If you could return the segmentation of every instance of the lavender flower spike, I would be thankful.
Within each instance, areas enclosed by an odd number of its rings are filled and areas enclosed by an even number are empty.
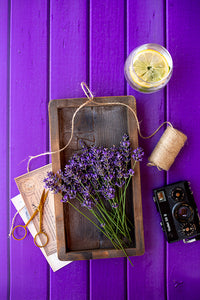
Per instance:
[[[143,155],[144,157],[144,152],[142,148],[140,147],[139,147],[134,150],[133,151],[132,158],[136,161],[142,161]]]
[[[132,242],[131,234],[132,230],[131,220],[128,219],[126,215],[127,208],[126,197],[129,195],[128,188],[134,174],[134,170],[136,163],[142,160],[144,154],[143,149],[139,147],[132,151],[131,148],[131,143],[127,134],[124,135],[118,146],[113,145],[110,149],[103,146],[93,146],[89,147],[81,141],[81,153],[74,153],[64,168],[56,173],[49,172],[44,180],[45,187],[54,192],[62,194],[62,201],[70,205],[84,216],[96,226],[112,243],[115,248],[122,249],[127,258],[128,257],[123,247],[129,247]],[[76,207],[77,200],[82,208]],[[131,162],[131,154],[134,161],[133,165]],[[84,213],[89,210],[88,214]]]

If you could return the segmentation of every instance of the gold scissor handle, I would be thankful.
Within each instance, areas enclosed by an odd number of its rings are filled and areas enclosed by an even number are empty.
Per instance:
[[[14,227],[12,231],[12,235],[15,240],[22,240],[26,237],[27,233],[27,227],[30,222],[31,222],[38,212],[39,212],[40,216],[39,231],[35,236],[34,238],[34,242],[37,247],[45,247],[47,244],[49,240],[48,235],[44,232],[42,230],[42,222],[43,212],[44,204],[46,200],[48,194],[48,190],[45,194],[45,189],[44,189],[41,197],[39,205],[31,217],[25,225],[18,225]],[[23,228],[24,230],[24,234],[22,237],[18,238],[16,237],[14,233],[17,228]],[[37,242],[37,237],[40,235],[44,235],[46,239],[46,241],[44,245],[39,245]]]
[[[27,233],[27,227],[29,224],[34,218],[38,213],[39,211],[38,207],[33,214],[25,225],[18,225],[13,228],[12,233],[12,237],[16,240],[22,240],[26,237]],[[14,234],[14,232],[15,232],[17,228],[23,228],[24,230],[24,234],[21,238],[17,238]],[[44,196],[44,190],[42,196],[43,198]]]
[[[35,235],[34,240],[34,242],[37,247],[41,248],[46,246],[49,240],[48,236],[45,232],[41,231],[40,231]],[[40,235],[42,235],[46,237],[46,242],[43,244],[42,245],[38,244],[37,239],[39,236]]]
[[[12,235],[15,240],[22,240],[26,237],[27,233],[27,227],[26,229],[27,225],[18,225],[14,227],[12,231]],[[14,233],[17,228],[23,228],[24,230],[24,234],[21,238],[17,238],[14,234]]]

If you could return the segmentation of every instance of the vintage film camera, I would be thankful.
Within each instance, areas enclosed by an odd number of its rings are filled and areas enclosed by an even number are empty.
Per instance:
[[[168,242],[174,242],[179,240],[183,240],[186,243],[195,241],[200,239],[200,220],[198,212],[190,186],[190,183],[187,181],[180,181],[175,183],[167,185],[163,187],[153,190],[154,195],[153,198],[156,205],[157,209],[161,216],[161,225],[166,237]]]

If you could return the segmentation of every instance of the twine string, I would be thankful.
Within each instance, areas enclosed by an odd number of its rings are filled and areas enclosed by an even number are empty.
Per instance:
[[[49,155],[59,153],[65,150],[70,144],[72,140],[74,133],[74,124],[75,118],[78,112],[84,107],[90,103],[93,103],[100,106],[101,105],[107,106],[118,105],[126,107],[132,112],[136,121],[136,123],[139,135],[142,139],[148,139],[154,136],[161,128],[163,126],[166,124],[173,129],[174,129],[172,124],[170,122],[166,121],[163,122],[151,135],[147,136],[143,136],[141,133],[140,125],[135,111],[128,105],[124,103],[116,102],[98,103],[98,102],[94,100],[94,96],[89,88],[85,82],[81,82],[81,86],[83,91],[88,99],[88,100],[79,106],[74,113],[72,117],[71,124],[71,134],[69,139],[67,143],[64,147],[60,149],[55,151],[42,153],[34,156],[29,156],[29,159],[27,165],[27,172],[30,172],[30,168],[29,168],[31,160],[45,155]],[[155,166],[156,165],[151,162],[150,161],[149,165],[153,165]],[[157,164],[157,168],[160,169],[158,165]]]
[[[142,139],[148,139],[154,136],[161,128],[163,126],[166,124],[167,124],[171,127],[173,127],[173,125],[168,121],[164,121],[151,135],[147,136],[143,136],[141,133],[141,131],[139,121],[137,117],[136,112],[128,105],[124,103],[116,102],[108,103],[110,102],[106,103],[99,103],[93,100],[90,102],[92,102],[98,105],[102,105],[106,106],[111,105],[109,106],[116,105],[120,105],[128,108],[133,114],[135,118],[136,122],[139,135]]]
[[[99,103],[94,100],[94,97],[92,93],[86,83],[82,82],[81,81],[81,86],[85,94],[88,97],[89,101],[87,102],[92,102],[96,104],[97,105],[102,105],[106,106],[111,105],[109,106],[116,105],[120,105],[128,108],[133,114],[135,118],[137,126],[138,132],[141,138],[146,139],[148,139],[154,136],[161,128],[163,126],[166,124],[167,124],[171,127],[173,127],[171,123],[168,121],[164,121],[150,136],[146,136],[146,137],[141,134],[141,131],[139,121],[136,112],[128,105],[124,103],[116,102],[109,103],[111,102],[103,103]]]
[[[74,113],[72,117],[71,123],[72,121],[71,130],[71,134],[69,139],[66,145],[62,148],[58,150],[50,152],[46,152],[33,156],[29,156],[29,159],[27,165],[27,171],[29,174],[30,170],[30,164],[31,160],[42,156],[55,154],[63,151],[68,147],[72,140],[74,132],[74,121],[77,114],[81,109],[92,101],[94,97],[92,93],[89,89],[87,85],[83,82],[82,81],[81,86],[84,92],[88,99],[89,100],[85,102],[78,107]]]

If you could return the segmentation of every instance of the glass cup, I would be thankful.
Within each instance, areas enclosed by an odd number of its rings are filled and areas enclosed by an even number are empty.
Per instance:
[[[125,77],[130,86],[134,89],[140,92],[145,93],[153,93],[163,88],[167,84],[171,77],[173,69],[173,62],[170,53],[162,46],[157,44],[149,43],[150,44],[145,44],[138,47],[131,52],[127,58],[125,63],[124,70]]]

